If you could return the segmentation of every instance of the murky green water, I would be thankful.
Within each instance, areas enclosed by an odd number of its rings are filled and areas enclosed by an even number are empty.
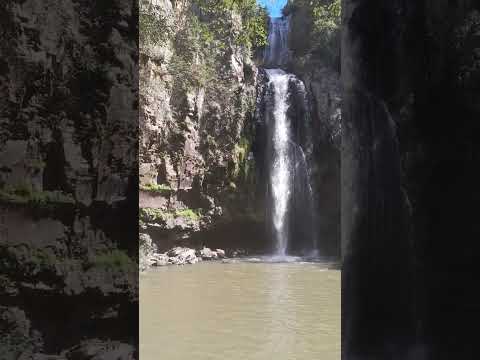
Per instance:
[[[217,263],[204,263],[191,266],[160,268],[140,276],[140,359],[145,360],[221,360],[294,360],[340,360],[340,306],[341,296],[340,285],[341,273],[337,270],[328,270],[320,264],[304,263],[242,263],[229,264]]]

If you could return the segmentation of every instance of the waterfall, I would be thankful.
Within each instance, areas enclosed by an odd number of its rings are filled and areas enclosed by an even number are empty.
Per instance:
[[[274,68],[275,67],[281,67],[286,65],[290,59],[290,52],[288,47],[289,17],[282,17],[280,18],[270,18],[269,28],[268,41],[264,54],[264,67]]]
[[[264,54],[264,62],[265,72],[268,80],[266,92],[263,99],[265,105],[264,116],[266,132],[266,162],[268,170],[268,206],[271,229],[275,243],[275,255],[282,257],[287,255],[291,244],[290,240],[294,237],[303,237],[302,241],[308,244],[308,250],[313,252],[317,249],[314,219],[314,211],[313,196],[307,159],[305,154],[306,140],[307,136],[300,136],[298,129],[307,128],[308,114],[308,107],[304,83],[294,75],[286,72],[280,68],[286,65],[291,57],[288,48],[288,18],[274,18],[270,20],[269,41]]]
[[[273,225],[276,241],[276,254],[282,256],[286,254],[288,242],[288,216],[289,204],[292,188],[292,173],[293,168],[289,150],[291,145],[290,125],[287,115],[288,85],[290,76],[280,69],[266,70],[273,95],[273,111],[269,112],[273,115],[267,118],[267,124],[269,137],[272,139],[273,151],[271,160],[270,181],[272,202],[271,206],[272,212]]]

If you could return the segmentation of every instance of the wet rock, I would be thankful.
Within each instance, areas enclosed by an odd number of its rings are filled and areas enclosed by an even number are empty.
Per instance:
[[[210,260],[217,259],[218,257],[218,255],[216,251],[213,251],[209,248],[205,247],[199,251],[200,255],[203,260]]]
[[[227,259],[223,259],[222,262],[223,263],[237,263],[240,261],[236,259],[231,259],[225,258]]]
[[[155,266],[164,266],[169,264],[169,259],[168,255],[164,254],[154,254],[152,258],[152,265]]]
[[[93,339],[84,342],[68,350],[64,351],[62,355],[68,360],[134,360],[134,349],[131,345],[115,341],[104,341]]]
[[[190,264],[195,264],[202,261],[209,261],[228,258],[224,249],[216,249],[214,252],[212,249],[205,247],[199,250],[196,250],[192,248],[177,246],[164,253],[158,253],[156,248],[148,234],[141,234],[141,249],[140,270],[144,271],[153,266],[183,265]]]
[[[247,251],[243,249],[236,249],[232,251],[230,255],[232,256],[230,257],[237,257],[244,256],[248,255]]]
[[[173,248],[167,252],[167,255],[171,257],[177,257],[183,253],[187,248],[179,247],[175,247]]]
[[[166,229],[180,231],[196,231],[200,230],[199,225],[199,220],[197,219],[187,218],[189,217],[176,216],[178,217],[167,218],[165,219],[164,224],[162,227]]]
[[[139,235],[139,267],[140,271],[144,271],[157,262],[155,257],[157,249],[151,238],[148,234],[143,234],[143,233]]]
[[[177,265],[192,264],[193,264],[199,261],[198,260],[194,249],[192,249],[184,247],[176,247],[172,249],[166,254],[169,256],[169,263]]]
[[[200,261],[198,257],[193,257],[195,258],[192,258],[189,260],[188,261],[189,264],[195,264],[199,262]]]
[[[226,256],[226,254],[224,250],[222,249],[216,249],[216,252],[219,258],[225,258]]]

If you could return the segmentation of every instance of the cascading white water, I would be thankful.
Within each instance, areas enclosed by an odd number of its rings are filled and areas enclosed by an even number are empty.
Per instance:
[[[306,118],[296,117],[292,118],[291,109],[294,113],[296,108],[308,109],[304,84],[294,75],[279,69],[289,63],[290,57],[288,46],[289,18],[273,18],[270,22],[270,28],[267,45],[264,55],[264,65],[268,81],[268,87],[264,100],[266,104],[265,123],[267,130],[267,162],[269,166],[268,172],[269,204],[271,222],[275,244],[275,255],[284,258],[288,251],[291,234],[301,233],[303,237],[310,237],[310,250],[316,250],[316,234],[313,218],[314,207],[312,190],[309,179],[307,162],[301,140],[294,131],[293,121],[306,122]],[[296,101],[302,104],[295,104],[291,103]]]
[[[288,87],[290,75],[279,69],[269,69],[266,70],[274,96],[272,115],[273,119],[269,119],[272,131],[271,132],[273,147],[273,153],[271,161],[272,167],[270,173],[270,183],[273,200],[272,211],[273,224],[276,240],[276,255],[285,256],[288,243],[288,214],[290,197],[292,189],[292,163],[289,155],[290,147],[290,124],[287,116],[288,104]]]
[[[268,41],[264,54],[264,67],[280,67],[286,65],[290,58],[290,52],[288,47],[289,17],[282,17],[280,18],[270,18]]]

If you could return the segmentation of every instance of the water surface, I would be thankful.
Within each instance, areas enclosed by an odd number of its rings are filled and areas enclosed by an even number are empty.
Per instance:
[[[265,360],[269,359],[284,360],[340,360],[340,271],[326,269],[325,265],[314,263],[237,262],[233,263],[203,263],[190,266],[158,268],[140,277],[140,359],[145,360],[221,360]]]

